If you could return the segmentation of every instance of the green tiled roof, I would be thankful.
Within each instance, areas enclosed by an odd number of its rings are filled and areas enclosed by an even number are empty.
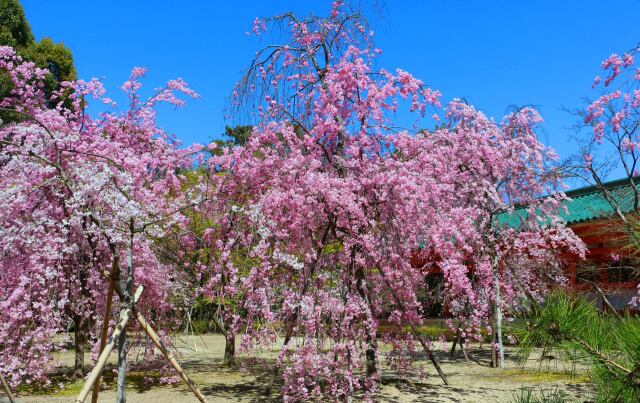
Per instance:
[[[567,212],[561,210],[560,215],[569,224],[573,224],[608,217],[615,215],[614,210],[604,197],[602,191],[598,188],[594,186],[590,186],[566,192],[566,195],[573,200],[564,202]],[[616,200],[622,213],[627,213],[633,211],[634,201],[634,193],[632,188],[627,179],[622,179],[605,183],[605,187],[613,198]],[[516,227],[521,223],[520,217],[526,218],[526,209],[523,207],[515,210],[511,215],[505,212],[500,214],[496,217],[500,224]]]

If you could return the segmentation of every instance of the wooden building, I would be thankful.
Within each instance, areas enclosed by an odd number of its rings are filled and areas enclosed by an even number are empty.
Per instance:
[[[607,201],[601,189],[594,187],[587,187],[566,193],[572,200],[566,204],[568,214],[563,214],[568,225],[584,242],[588,250],[585,260],[568,257],[566,263],[566,271],[571,287],[586,293],[604,309],[603,299],[596,287],[603,293],[614,307],[619,310],[627,309],[629,301],[637,295],[640,270],[640,255],[622,221],[614,210],[611,202]],[[633,222],[639,219],[639,215],[634,214],[638,210],[636,204],[636,194],[627,179],[604,183],[610,199],[620,212]]]
[[[581,238],[588,250],[585,261],[573,255],[564,256],[565,270],[570,288],[584,293],[602,309],[608,309],[601,295],[604,295],[612,307],[619,311],[629,309],[629,301],[637,295],[640,276],[640,214],[635,201],[636,195],[628,179],[605,183],[604,186],[611,201],[607,201],[602,190],[596,187],[587,187],[565,192],[572,200],[565,202],[566,211],[561,212],[562,217],[577,236]],[[447,316],[443,275],[436,266],[425,276],[426,294],[422,297],[426,316],[435,317]],[[611,204],[618,206],[618,210],[631,220],[638,220],[638,245],[634,248],[628,234]],[[497,219],[504,224],[517,226],[520,222],[519,214],[526,214],[524,209],[517,209],[512,215],[505,214]],[[427,260],[416,254],[411,261],[413,267],[423,267]]]
[[[611,306],[618,310],[627,309],[629,301],[636,295],[640,270],[639,238],[635,247],[618,212],[625,216],[631,222],[638,222],[638,234],[640,238],[640,217],[637,200],[638,196],[627,178],[602,184],[604,189],[592,186],[565,192],[571,200],[564,203],[565,211],[559,212],[567,224],[585,244],[588,250],[585,261],[575,256],[565,256],[565,271],[571,288],[585,293],[603,309],[607,309],[603,296],[609,301]],[[524,209],[517,210],[511,215],[506,215],[498,218],[502,222],[512,226],[521,221],[518,215],[523,213]]]

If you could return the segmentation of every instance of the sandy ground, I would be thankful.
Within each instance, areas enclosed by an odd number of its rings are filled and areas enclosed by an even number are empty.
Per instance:
[[[414,375],[399,377],[383,366],[380,388],[375,400],[382,402],[511,402],[518,391],[530,388],[537,392],[559,389],[580,402],[590,399],[588,379],[582,369],[554,358],[541,361],[533,358],[524,366],[517,366],[507,350],[507,360],[505,369],[489,368],[489,352],[486,345],[481,351],[476,344],[467,353],[471,361],[467,362],[462,354],[458,352],[452,362],[448,358],[448,352],[438,351],[438,357],[451,385],[444,385],[426,357],[420,354],[415,357],[416,369],[424,367],[428,375],[422,380]],[[239,355],[240,366],[228,368],[221,365],[225,341],[220,335],[185,336],[176,340],[181,362],[188,373],[199,386],[210,402],[255,402],[268,400],[263,393],[270,380],[270,371],[275,353],[271,351],[259,354],[257,359],[250,359]],[[197,401],[184,384],[166,387],[157,383],[158,373],[133,371],[127,385],[127,402],[188,402]],[[49,403],[74,401],[83,383],[78,382],[74,384],[66,384],[62,390],[57,387],[46,390],[21,389],[17,401]],[[99,402],[113,402],[115,398],[115,382],[108,382],[100,396]],[[61,361],[61,371],[69,370],[73,357],[71,353],[65,353],[59,357]],[[155,380],[149,384],[144,381],[145,376]],[[115,353],[111,360],[115,363]],[[447,351],[451,344],[446,344]]]

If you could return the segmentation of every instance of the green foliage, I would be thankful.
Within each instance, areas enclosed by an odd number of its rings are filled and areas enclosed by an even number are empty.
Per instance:
[[[593,380],[599,393],[599,402],[613,401],[636,402],[640,401],[640,321],[636,318],[628,318],[615,324],[615,326],[609,329],[615,344],[607,354],[612,361],[632,371],[629,373],[614,367],[601,360],[594,360],[593,373]]]
[[[447,327],[445,327],[434,325],[424,325],[416,328],[416,331],[420,336],[428,338],[432,340],[439,340],[441,336],[445,337],[446,341],[453,341],[455,335],[453,331]],[[397,328],[392,325],[382,324],[378,326],[378,333],[381,334],[388,333],[396,330]],[[412,329],[408,326],[402,330],[407,333],[412,332]]]
[[[601,312],[590,302],[581,297],[558,291],[550,295],[543,305],[533,305],[528,313],[528,319],[512,330],[519,341],[517,356],[521,362],[525,361],[536,347],[544,348],[543,356],[553,349],[574,360],[586,362],[589,366],[591,375],[597,394],[597,401],[635,402],[640,401],[640,320],[636,317],[621,317]]]
[[[528,358],[534,348],[543,348],[546,352],[560,348],[564,350],[572,344],[568,342],[581,331],[595,331],[594,325],[600,321],[600,313],[591,303],[583,299],[576,298],[563,292],[555,292],[548,296],[544,305],[532,305],[528,313],[529,318],[511,329],[519,342],[519,346],[517,354],[518,359],[523,362]]]
[[[220,140],[214,140],[213,143],[217,145],[217,149],[214,150],[213,155],[221,155],[223,149],[246,144],[252,132],[253,126],[249,125],[239,125],[234,127],[226,126],[223,136],[226,139]]]
[[[239,125],[234,127],[226,126],[224,136],[230,139],[229,141],[236,145],[244,145],[248,140],[252,132],[253,126],[249,125]]]
[[[188,326],[196,333],[219,332],[229,325],[228,320],[232,313],[242,316],[247,314],[241,307],[241,299],[224,294],[214,292],[212,296],[197,295],[201,288],[209,283],[211,270],[201,270],[196,267],[210,267],[221,258],[221,251],[213,244],[206,243],[205,232],[212,229],[218,237],[224,230],[215,216],[196,206],[181,211],[189,220],[186,229],[177,225],[161,237],[154,239],[157,252],[161,260],[175,267],[182,284],[177,293],[171,297],[176,306],[181,305],[190,313],[190,321],[184,321],[181,326],[183,330]],[[199,184],[208,181],[211,173],[206,167],[201,166],[193,169],[184,169],[178,173],[185,178],[181,191],[187,193],[199,192]],[[238,277],[244,277],[260,262],[258,258],[249,256],[248,251],[239,244],[230,253],[231,262],[237,271]],[[224,273],[219,280],[220,287],[228,284],[229,278]],[[192,244],[184,244],[183,235],[192,240]]]
[[[203,334],[219,331],[212,321],[199,318],[197,319],[192,319],[191,324],[191,330],[194,334],[198,335]],[[183,324],[184,327],[187,324]]]
[[[45,37],[39,43],[34,43],[18,52],[26,59],[33,61],[39,66],[48,69],[50,73],[47,77],[45,82],[46,90],[49,94],[53,91],[59,88],[59,82],[76,80],[76,73],[72,55],[70,50],[61,43],[54,43],[51,38]]]
[[[417,328],[417,332],[424,337],[426,337],[432,340],[438,340],[442,334],[447,341],[452,341],[455,337],[454,333],[451,329],[447,328],[432,326],[421,326]]]
[[[45,93],[50,96],[58,88],[61,81],[76,80],[76,72],[71,51],[61,43],[54,43],[50,38],[46,37],[39,42],[35,41],[31,28],[26,19],[24,11],[18,0],[0,0],[0,46],[12,46],[20,56],[35,63],[39,67],[48,69],[50,73],[45,80]],[[7,96],[13,85],[7,75],[3,73],[0,77],[0,99]],[[0,118],[6,121],[13,121],[18,120],[16,115],[9,112],[0,112]]]
[[[326,244],[323,248],[323,254],[329,255],[343,251],[344,247],[342,243],[337,241],[334,242]]]
[[[0,45],[9,46],[16,48],[22,48],[34,44],[34,39],[33,34],[25,16],[24,11],[18,0],[0,0]]]

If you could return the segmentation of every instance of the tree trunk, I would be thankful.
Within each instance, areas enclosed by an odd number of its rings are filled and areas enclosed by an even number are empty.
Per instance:
[[[456,346],[457,343],[459,343],[460,335],[461,334],[460,330],[460,326],[459,325],[456,331],[456,334],[453,340],[449,355],[449,359],[451,362],[454,358]]]
[[[496,327],[497,349],[497,366],[504,369],[504,348],[502,340],[502,317],[501,304],[500,285],[499,272],[498,259],[497,254],[494,260],[494,270],[495,292],[495,305]]]
[[[89,392],[95,385],[100,376],[101,372],[103,371],[109,356],[119,338],[120,334],[124,331],[132,314],[133,308],[129,308],[121,312],[121,319],[114,329],[114,330],[99,357],[94,367],[88,377],[83,387],[75,401],[75,403],[80,403],[84,402]],[[139,286],[132,301],[137,302],[143,291],[143,287]],[[138,321],[142,321],[139,317]]]
[[[83,379],[85,374],[84,371],[84,359],[87,337],[87,328],[85,319],[80,314],[74,314],[74,325],[75,329],[74,334],[74,348],[75,352],[74,375],[74,379]]]
[[[366,340],[367,342],[366,358],[366,362],[367,376],[369,377],[373,376],[377,374],[376,354],[377,350],[377,340],[368,335]]]
[[[225,348],[223,364],[226,365],[233,365],[235,360],[235,336],[229,332],[225,336]]]
[[[492,329],[491,340],[491,360],[490,365],[493,369],[497,367],[497,351],[496,347],[497,343],[496,333],[495,329]]]
[[[126,359],[127,349],[126,326],[118,337],[118,360],[117,383],[117,397],[116,401],[119,403],[125,403],[126,401],[125,389],[126,379]],[[121,320],[123,317],[123,312],[121,312]]]
[[[185,312],[185,317],[183,331],[183,336],[186,337],[188,336],[189,332],[190,321],[189,318],[189,311]]]
[[[115,282],[119,275],[119,258],[116,251],[113,257],[112,270],[109,277],[108,275],[109,285],[105,306],[105,311],[104,311],[99,350],[100,354],[104,349],[107,341],[110,317],[115,287]],[[100,385],[100,377],[98,377],[94,385],[92,393],[92,403],[97,403],[99,395]]]
[[[367,377],[377,376],[377,365],[376,361],[377,349],[377,342],[375,335],[372,337],[369,331],[366,337],[367,348],[365,352]],[[369,291],[366,283],[364,270],[361,266],[355,269],[356,281],[356,287],[360,296],[366,304],[370,307]],[[357,250],[355,247],[352,251],[352,263],[354,261]]]
[[[122,319],[132,307],[133,301],[133,284],[134,278],[132,262],[132,255],[134,236],[134,223],[132,218],[130,222],[130,237],[127,251],[126,264],[126,273],[120,272],[120,288],[123,294],[120,302],[121,308],[120,315]],[[125,389],[126,375],[127,336],[126,326],[119,335],[118,344],[118,362],[117,385],[117,403],[126,403]]]
[[[85,374],[84,369],[84,357],[87,344],[89,321],[82,313],[89,302],[91,298],[88,288],[88,277],[89,257],[85,256],[84,262],[79,267],[79,284],[80,292],[79,301],[76,301],[76,308],[80,313],[76,312],[73,316],[75,330],[74,331],[74,348],[75,352],[74,375],[75,379],[83,379]]]

